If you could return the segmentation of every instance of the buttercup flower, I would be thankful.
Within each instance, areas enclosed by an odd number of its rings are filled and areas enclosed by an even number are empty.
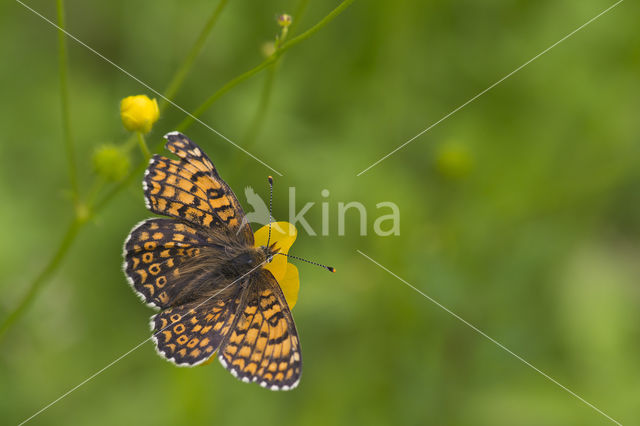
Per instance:
[[[156,99],[151,99],[145,95],[128,96],[122,100],[120,111],[122,121],[125,128],[130,131],[135,132],[147,133],[151,130],[152,126],[159,118],[159,111]]]
[[[286,300],[290,308],[293,308],[297,302],[300,284],[299,283],[299,275],[297,267],[287,261],[287,256],[275,255],[270,263],[267,263],[264,267],[271,272],[280,285]],[[271,239],[269,244],[276,243],[276,247],[280,249],[280,253],[287,254],[297,235],[297,230],[293,225],[287,222],[275,222],[271,224]],[[255,247],[266,246],[269,232],[269,227],[267,224],[255,232]]]

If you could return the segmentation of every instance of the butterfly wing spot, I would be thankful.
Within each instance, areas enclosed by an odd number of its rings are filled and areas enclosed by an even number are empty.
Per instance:
[[[157,275],[159,272],[160,274],[160,264],[156,263],[152,264],[154,265],[149,266],[149,272],[153,275]]]
[[[140,284],[144,284],[146,280],[147,276],[147,272],[144,270],[136,270],[135,272],[139,275],[139,279],[138,280]]]

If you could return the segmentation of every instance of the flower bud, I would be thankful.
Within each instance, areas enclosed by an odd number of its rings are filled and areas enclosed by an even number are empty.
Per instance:
[[[436,158],[436,167],[438,171],[443,177],[454,180],[466,177],[473,170],[473,159],[471,154],[465,145],[456,143],[447,143],[440,148]]]
[[[261,51],[262,55],[266,58],[268,58],[273,55],[276,51],[275,43],[271,41],[267,41],[269,42],[264,42],[261,47]]]
[[[109,181],[121,181],[127,174],[130,167],[130,162],[129,158],[121,149],[114,145],[103,145],[94,152],[93,159],[93,166],[96,173],[102,177]]]
[[[290,26],[292,22],[292,18],[290,15],[286,14],[282,14],[277,17],[278,26],[279,25],[284,28],[286,28]]]
[[[120,111],[122,121],[125,128],[130,131],[146,133],[150,131],[153,124],[159,119],[159,111],[156,99],[151,99],[145,95],[138,95],[136,96],[130,96],[122,99]]]

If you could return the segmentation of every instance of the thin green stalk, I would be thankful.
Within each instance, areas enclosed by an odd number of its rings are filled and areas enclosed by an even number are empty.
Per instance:
[[[257,109],[246,136],[244,140],[244,147],[248,148],[255,143],[266,118],[267,111],[270,101],[276,74],[279,67],[282,62],[282,56],[268,68]],[[300,0],[293,16],[293,21],[289,29],[289,34],[294,34],[296,29],[299,25],[302,16],[310,0]],[[286,39],[278,37],[275,46],[277,50]],[[241,158],[247,158],[245,155]]]
[[[233,79],[205,100],[191,115],[187,117],[176,127],[180,131],[184,130],[192,124],[199,117],[217,100],[224,94],[232,88],[251,77],[278,60],[279,57],[287,50],[305,40],[314,34],[326,25],[346,9],[354,0],[345,0],[314,26],[298,36],[281,45],[274,54],[252,69]]]
[[[274,63],[267,71],[265,82],[260,97],[259,103],[256,112],[247,132],[247,135],[244,140],[244,147],[248,148],[254,143],[265,120],[271,96],[273,84],[275,78],[277,63]],[[248,157],[243,155],[244,158]]]
[[[305,12],[309,2],[309,0],[301,0],[298,5],[293,15],[293,21],[290,27],[289,33],[294,35],[302,19],[302,17]]]
[[[234,78],[223,86],[203,102],[191,115],[186,117],[177,127],[177,131],[182,131],[189,127],[194,122],[196,118],[200,116],[216,101],[223,95],[238,84],[248,79],[270,65],[275,62],[277,58],[276,53],[270,57],[266,59],[260,64],[252,69]]]
[[[120,192],[130,184],[134,179],[139,177],[143,172],[147,166],[148,163],[146,161],[142,161],[136,165],[136,166],[127,176],[114,187],[99,201],[93,206],[91,210],[91,214],[94,215],[98,213],[103,208]]]
[[[71,223],[63,237],[62,241],[58,249],[50,261],[32,283],[24,296],[17,306],[4,320],[0,326],[0,336],[2,336],[13,323],[23,314],[25,310],[31,303],[44,284],[58,268],[71,246],[82,224],[79,220],[74,219]]]
[[[143,134],[142,132],[136,132],[139,146],[144,156],[147,161],[151,158],[151,154],[148,147]]]
[[[305,40],[310,37],[318,31],[325,26],[346,9],[349,5],[356,0],[345,0],[341,3],[325,17],[315,25],[309,29],[298,36],[293,38],[283,44],[279,50],[279,54],[287,50]]]
[[[65,26],[64,0],[57,0],[57,23],[59,27],[58,34],[59,77],[60,83],[60,92],[63,132],[63,137],[65,144],[68,166],[70,183],[73,202],[76,209],[79,199],[79,195],[74,145],[71,128],[69,95],[68,90],[68,59],[66,41],[66,36],[64,32]]]
[[[95,199],[105,185],[106,181],[102,176],[97,176],[87,194],[85,199],[86,201],[86,205],[89,206],[93,205]]]
[[[183,63],[176,72],[164,92],[165,98],[172,100],[184,81],[184,80],[200,53],[219,16],[229,0],[221,0],[216,8],[205,24],[196,41],[191,48]],[[163,98],[159,108],[161,113],[168,105],[167,100]]]

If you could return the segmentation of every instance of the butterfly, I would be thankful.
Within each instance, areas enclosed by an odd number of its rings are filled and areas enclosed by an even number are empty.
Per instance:
[[[203,363],[216,354],[220,363],[236,377],[245,382],[256,382],[270,390],[288,390],[297,386],[301,376],[302,363],[300,342],[292,316],[280,286],[270,271],[264,267],[280,251],[276,244],[254,247],[254,234],[233,191],[220,177],[213,163],[197,145],[179,132],[172,132],[165,135],[167,149],[177,156],[177,160],[156,154],[151,159],[144,175],[143,187],[146,206],[152,213],[169,217],[147,219],[136,225],[125,240],[123,269],[130,285],[143,301],[161,311],[151,317],[152,339],[159,355],[180,366],[193,366]]]

